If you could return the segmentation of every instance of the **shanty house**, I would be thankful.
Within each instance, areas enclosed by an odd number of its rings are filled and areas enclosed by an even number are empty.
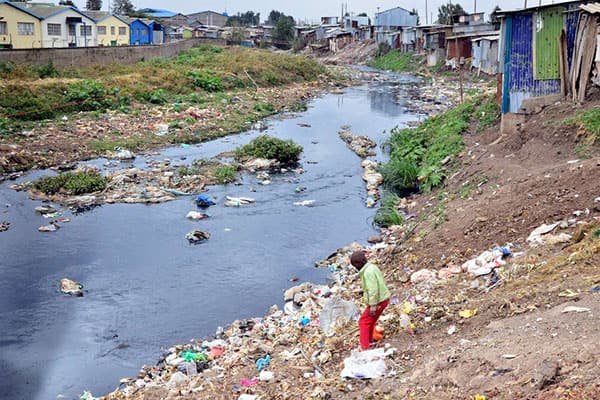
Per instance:
[[[477,37],[472,39],[473,44],[472,49],[472,68],[478,72],[483,72],[489,75],[496,75],[499,71],[498,55],[500,35],[492,35],[490,36]]]
[[[577,28],[581,10],[579,6],[588,2],[580,1],[573,1],[556,5],[547,5],[512,11],[499,12],[502,19],[500,46],[500,66],[502,75],[502,113],[527,113],[537,107],[553,103],[564,96],[565,86],[569,79],[569,72],[576,43]]]
[[[20,5],[6,1],[0,1],[0,49],[5,48],[13,48],[17,49],[30,48],[38,48],[42,46],[41,23],[41,17],[34,14],[26,8]]]
[[[403,35],[402,30],[405,28],[417,26],[418,15],[401,7],[397,7],[392,9],[386,10],[375,14],[375,38],[378,43],[387,43],[393,48],[400,48],[404,45],[415,45],[416,37],[410,36],[409,34]]]
[[[130,45],[130,28],[128,23],[122,18],[103,11],[87,11],[84,13],[96,21],[98,40],[98,46],[115,46]]]
[[[148,32],[149,36],[149,40],[150,44],[160,44],[164,43],[165,39],[165,30],[163,26],[158,22],[154,20],[143,20],[149,28]]]

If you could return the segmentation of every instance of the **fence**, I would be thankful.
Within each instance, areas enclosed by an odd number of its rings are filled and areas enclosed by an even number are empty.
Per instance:
[[[0,50],[0,63],[12,61],[16,64],[35,65],[45,65],[51,62],[56,68],[83,67],[115,63],[121,63],[130,64],[159,57],[170,58],[182,51],[204,43],[219,45],[226,45],[225,41],[220,39],[200,38],[194,38],[160,45],[106,47],[56,48]]]

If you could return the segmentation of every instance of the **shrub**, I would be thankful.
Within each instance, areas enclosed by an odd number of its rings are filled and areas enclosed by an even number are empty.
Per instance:
[[[588,139],[592,143],[596,142],[600,142],[600,109],[596,108],[594,108],[584,111],[578,112],[575,117],[570,118],[565,121],[567,124],[576,126]]]
[[[286,141],[266,135],[261,135],[256,138],[246,145],[237,148],[234,153],[235,154],[235,158],[239,160],[251,158],[257,158],[274,159],[285,165],[297,163],[303,150],[302,146],[299,145],[290,140]]]
[[[46,64],[42,65],[38,65],[32,66],[30,67],[33,73],[34,73],[39,76],[40,79],[48,78],[49,77],[55,77],[59,76],[59,72],[54,66],[52,62],[53,61],[51,61]]]
[[[158,104],[156,105],[164,104],[168,101],[167,99],[167,95],[164,89],[156,89],[149,91],[145,92],[141,92],[138,97],[141,100],[153,104]]]
[[[218,92],[224,90],[223,84],[221,78],[210,72],[204,71],[189,71],[185,73],[187,77],[191,78],[193,85],[201,88],[208,92]]]
[[[236,178],[236,167],[229,165],[220,165],[215,169],[213,174],[215,179],[218,183],[223,184],[227,183],[234,182]]]
[[[389,227],[393,225],[398,225],[402,224],[405,220],[404,216],[398,211],[397,207],[400,201],[400,197],[394,194],[388,194],[382,199],[382,203],[376,214],[374,218],[374,223],[379,226],[385,228]]]
[[[259,102],[255,104],[253,108],[255,111],[263,113],[264,112],[268,113],[272,113],[276,111],[274,105],[268,102]]]
[[[68,194],[77,195],[94,192],[105,189],[109,179],[96,172],[84,171],[86,172],[68,172],[53,176],[42,177],[34,183],[34,187],[44,193],[49,195],[57,193],[63,190]]]
[[[394,192],[401,193],[413,191],[416,187],[417,180],[419,176],[419,168],[415,161],[412,160],[393,157],[390,161],[380,166],[380,173],[382,174],[384,182],[384,187],[389,190]]]
[[[104,85],[100,82],[95,80],[84,80],[70,85],[65,96],[67,102],[77,103],[69,107],[75,111],[90,111],[107,109],[113,106],[113,101]]]

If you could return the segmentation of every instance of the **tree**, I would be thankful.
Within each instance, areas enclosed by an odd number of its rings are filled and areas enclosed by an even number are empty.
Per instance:
[[[500,6],[498,5],[496,5],[493,10],[490,14],[490,22],[494,24],[499,23],[500,23],[500,20],[497,15],[501,10]]]
[[[438,9],[438,23],[440,24],[449,25],[453,24],[453,17],[458,16],[466,15],[467,14],[463,8],[460,4],[453,4],[450,2],[445,5],[440,6]]]
[[[284,16],[281,16],[276,23],[274,28],[272,34],[273,41],[277,44],[282,45],[288,47],[291,43],[294,37],[294,27],[293,18]]]
[[[362,12],[356,16],[362,17],[366,17],[368,16],[366,12]]]
[[[69,0],[60,0],[59,3],[59,5],[66,6],[71,6],[75,8],[77,8],[76,4],[73,1]]]
[[[86,3],[86,9],[92,11],[97,11],[101,10],[102,6],[102,0],[87,0]]]
[[[276,25],[282,17],[285,18],[289,19],[293,27],[295,24],[294,17],[288,16],[287,16],[283,13],[276,10],[272,10],[269,15],[267,22],[268,25]]]
[[[417,17],[417,25],[420,25],[420,17],[418,13],[418,10],[415,8],[413,8],[411,12],[412,15],[416,15]]]
[[[260,13],[255,13],[252,11],[248,11],[244,13],[239,13],[234,16],[230,16],[227,22],[227,26],[255,26],[260,24]]]
[[[133,4],[132,4],[130,0],[115,0],[113,4],[112,11],[114,14],[119,15],[127,15],[133,12],[134,10]]]

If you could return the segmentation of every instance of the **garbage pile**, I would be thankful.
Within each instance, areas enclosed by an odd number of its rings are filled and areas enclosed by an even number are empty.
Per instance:
[[[383,176],[377,171],[378,165],[377,161],[367,160],[363,160],[361,164],[363,168],[363,172],[362,179],[366,182],[367,190],[367,196],[366,205],[370,208],[374,207],[377,202],[380,198],[379,188],[383,182]]]
[[[6,221],[2,221],[1,223],[0,221],[0,232],[4,232],[8,230],[10,227],[10,222]]]
[[[357,135],[353,134],[343,127],[341,131],[338,134],[341,139],[346,143],[347,147],[351,150],[361,158],[365,158],[376,154],[371,150],[377,146],[377,145],[373,140],[366,136]]]

